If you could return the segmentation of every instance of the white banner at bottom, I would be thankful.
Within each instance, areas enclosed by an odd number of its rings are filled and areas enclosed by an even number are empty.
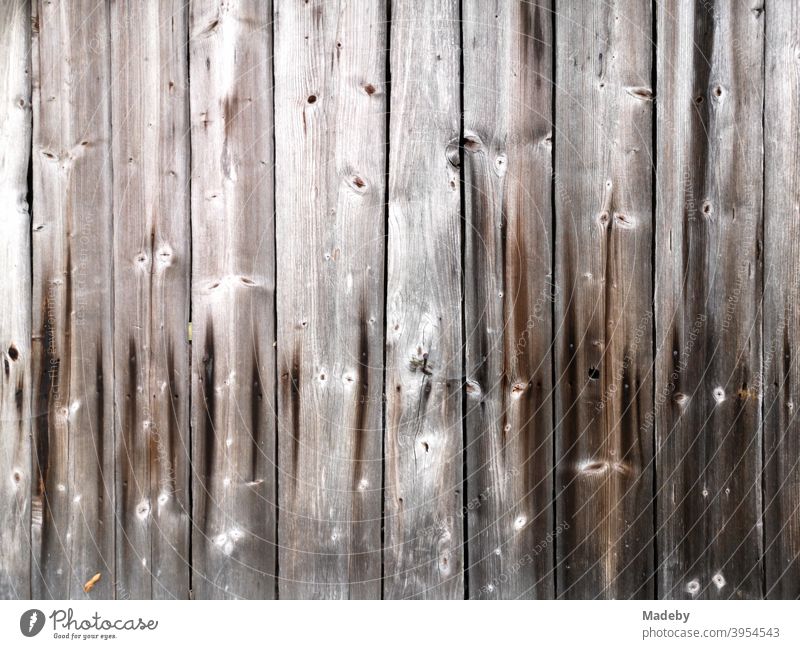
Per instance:
[[[412,645],[449,647],[458,642],[468,647],[491,646],[544,646],[557,643],[571,647],[583,642],[590,646],[641,647],[651,646],[800,647],[800,603],[793,601],[680,602],[648,601],[586,602],[577,601],[433,602],[196,601],[123,601],[78,602],[0,601],[0,644],[5,647],[64,647],[101,645],[118,648],[197,647],[322,647],[343,645],[406,649]]]

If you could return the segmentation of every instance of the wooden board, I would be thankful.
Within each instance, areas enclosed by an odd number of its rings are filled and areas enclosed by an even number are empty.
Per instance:
[[[381,590],[381,459],[384,314],[383,310],[386,142],[386,6],[383,1],[282,3],[276,13],[276,146],[278,309],[278,368],[280,512],[280,597],[285,598],[379,598]]]
[[[86,0],[71,2],[36,2],[33,20],[33,340],[35,477],[32,483],[33,598],[111,598],[114,593],[114,510],[112,240],[109,19],[107,6]],[[89,593],[84,592],[84,584],[97,573],[102,577]]]
[[[764,231],[764,281],[763,368],[756,389],[763,395],[765,491],[763,497],[765,536],[764,558],[766,597],[780,599],[797,599],[800,595],[800,517],[800,422],[797,418],[797,408],[800,403],[800,364],[796,361],[800,311],[798,307],[798,287],[800,283],[800,138],[800,61],[797,48],[800,41],[800,9],[796,3],[773,1],[766,6],[766,22],[764,122],[765,164]]]
[[[275,593],[275,386],[273,165],[272,78],[272,17],[270,3],[253,0],[224,4],[203,0],[190,6],[190,43],[192,173],[191,196],[192,240],[192,509],[192,592],[196,598],[272,598]]]
[[[658,5],[658,103],[656,307],[657,352],[655,400],[658,486],[657,545],[658,596],[668,598],[759,598],[762,593],[759,559],[762,553],[760,392],[757,384],[761,372],[762,204],[763,10],[739,3],[716,3],[712,11],[687,3],[668,9]]]
[[[386,384],[384,598],[463,598],[464,592],[462,449],[462,352],[460,178],[459,6],[455,0],[419,4],[408,0],[391,1],[389,205],[386,313]]]
[[[550,353],[552,322],[552,105],[553,20],[549,2],[488,2],[469,0],[463,4],[464,78],[464,166],[466,206],[464,268],[467,394],[466,419],[467,498],[461,514],[468,521],[469,571],[470,598],[513,599],[523,597],[550,598],[554,596],[552,477],[552,363]]]
[[[652,598],[653,539],[652,494],[652,432],[644,424],[652,406],[652,123],[653,101],[651,4],[640,0],[621,0],[605,3],[560,2],[556,18],[556,132],[555,143],[556,267],[555,373],[556,377],[556,520],[569,526],[556,538],[558,596],[568,598]]]
[[[31,357],[30,214],[28,202],[28,172],[31,140],[30,3],[25,0],[0,2],[0,140],[4,149],[0,159],[0,224],[4,241],[0,249],[0,304],[4,305],[0,313],[0,355],[3,367],[0,377],[0,519],[0,599],[30,599],[30,541],[31,459],[30,445],[31,425]]]
[[[120,2],[111,4],[111,32],[114,233],[114,319],[116,468],[117,488],[117,573],[116,596],[123,599],[186,598],[189,592],[189,449],[189,345],[188,341],[190,252],[189,227],[189,141],[187,57],[187,13],[181,1],[153,3]]]

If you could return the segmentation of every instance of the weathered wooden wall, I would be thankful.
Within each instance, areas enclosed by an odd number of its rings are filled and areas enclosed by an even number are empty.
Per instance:
[[[800,596],[797,291],[800,281],[800,13],[793,0],[747,3],[643,0],[384,0],[0,1],[0,592],[2,598],[796,598]]]

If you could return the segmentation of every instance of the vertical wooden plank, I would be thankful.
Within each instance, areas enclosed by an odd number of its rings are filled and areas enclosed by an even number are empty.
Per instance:
[[[33,370],[34,374],[36,470],[32,508],[33,564],[33,598],[112,598],[114,593],[114,489],[112,313],[112,234],[109,45],[109,18],[106,4],[79,0],[72,2],[36,2],[33,24],[33,93]],[[102,578],[87,595],[82,588],[85,582],[99,572]]]
[[[252,0],[224,3],[198,0],[190,6],[190,75],[192,154],[192,319],[193,527],[192,548],[194,597],[201,598],[272,598],[275,591],[275,476],[274,461],[275,413],[273,156],[271,3]]]
[[[763,9],[740,3],[684,3],[669,8],[659,3],[657,76],[659,85],[658,105],[656,319],[658,348],[656,362],[656,412],[658,496],[658,594],[667,598],[759,598],[761,594],[761,451],[759,386],[761,345],[759,305],[762,293],[762,171]]]
[[[30,599],[30,521],[31,455],[30,451],[31,417],[31,355],[30,216],[28,202],[28,172],[31,138],[30,33],[30,3],[26,0],[10,0],[0,4],[0,141],[4,144],[0,160],[0,227],[3,233],[3,243],[0,247],[0,305],[0,352],[3,368],[0,378],[0,599]]]
[[[624,0],[588,4],[571,1],[557,2],[556,147],[556,279],[560,290],[556,300],[556,391],[557,519],[571,526],[557,538],[559,596],[570,598],[609,598],[652,597],[652,431],[645,424],[652,407],[652,101],[651,2],[644,0]]]
[[[276,145],[278,288],[280,530],[279,589],[281,598],[380,598],[381,565],[381,474],[385,163],[386,133],[386,4],[367,0],[355,2],[282,3],[276,16]]]
[[[464,76],[464,154],[466,191],[465,304],[467,391],[467,502],[469,558],[470,598],[513,599],[523,597],[552,598],[554,594],[552,528],[552,363],[549,349],[552,331],[552,220],[551,197],[552,167],[552,10],[549,2],[466,0],[463,6]]]
[[[780,599],[797,599],[800,595],[800,445],[800,423],[797,419],[797,407],[800,402],[800,364],[796,361],[800,326],[800,310],[797,305],[800,282],[800,56],[800,8],[797,3],[776,0],[766,3],[766,23],[764,121],[765,163],[764,234],[765,243],[763,376],[755,387],[764,397],[764,456],[765,486],[764,501],[766,597]]]
[[[189,345],[186,334],[189,317],[189,138],[187,64],[187,13],[182,0],[154,3],[116,2],[111,5],[113,165],[114,169],[115,367],[117,512],[117,598],[150,599],[188,597],[189,587]]]
[[[461,236],[459,163],[460,57],[459,5],[455,0],[421,4],[406,0],[391,1],[391,74],[387,310],[386,427],[384,591],[385,598],[463,598],[462,443],[462,315],[460,295]]]

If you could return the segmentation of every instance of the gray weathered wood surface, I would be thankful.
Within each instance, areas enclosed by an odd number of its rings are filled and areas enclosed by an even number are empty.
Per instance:
[[[552,59],[553,17],[548,3],[490,3],[474,0],[463,3],[464,56],[465,276],[464,282],[467,386],[466,417],[467,497],[463,514],[468,520],[470,597],[501,599],[525,597],[552,598],[554,594],[553,545],[535,549],[553,529],[552,485],[552,363],[550,353],[552,330],[552,280],[553,226],[551,196],[552,168]],[[522,569],[511,568],[521,562]]]
[[[107,5],[82,0],[68,4],[37,2],[33,9],[33,224],[33,298],[32,302],[34,398],[34,476],[32,511],[32,591],[35,598],[86,598],[82,585],[97,573],[103,575],[92,591],[92,597],[114,597],[115,541],[114,509],[115,505],[113,423],[112,207],[109,18]]]
[[[0,156],[0,224],[4,241],[0,250],[0,305],[0,351],[3,367],[0,377],[0,476],[4,476],[0,483],[0,599],[30,598],[30,559],[31,417],[31,347],[30,220],[28,200],[28,173],[31,131],[30,30],[30,5],[21,0],[0,3],[0,140],[3,150]]]
[[[192,593],[197,598],[272,598],[275,593],[275,437],[274,224],[271,6],[266,2],[251,0],[222,4],[206,0],[190,4],[189,48],[192,161],[191,198],[192,238]]]
[[[587,598],[653,597],[652,432],[645,420],[652,407],[652,120],[653,102],[651,5],[640,0],[620,0],[608,3],[559,2],[557,24],[555,129],[556,281],[560,291],[556,298],[555,369],[556,519],[570,526],[556,541],[559,596]]]
[[[276,4],[276,232],[278,280],[278,365],[280,520],[279,595],[288,598],[380,598],[381,586],[381,459],[384,310],[384,221],[386,150],[386,3],[372,0],[356,2],[292,3]]]
[[[186,598],[189,590],[189,446],[189,344],[188,340],[190,251],[189,230],[189,151],[188,86],[186,44],[186,10],[182,1],[167,2],[119,3],[111,4],[111,36],[114,234],[114,292],[115,422],[116,450],[117,598]]]
[[[764,12],[739,3],[717,3],[712,9],[683,2],[673,10],[659,5],[657,78],[658,82],[656,241],[656,329],[657,341],[655,409],[657,456],[657,517],[656,566],[659,596],[671,598],[750,598],[762,596],[761,461],[761,369],[762,231],[762,128]]]
[[[782,599],[797,598],[800,581],[800,423],[797,419],[800,367],[795,361],[800,321],[799,295],[800,279],[800,62],[800,7],[795,3],[776,0],[769,3],[766,18],[764,125],[765,166],[764,209],[764,281],[762,369],[755,387],[763,397],[764,421],[763,435],[765,480],[763,492],[765,572],[766,597]]]
[[[800,202],[798,8],[789,0],[747,3],[553,0],[162,1],[0,0],[0,477],[0,598],[798,598],[800,593],[796,333]]]
[[[464,568],[462,502],[462,351],[460,181],[460,122],[458,2],[451,0],[421,5],[410,0],[391,1],[391,74],[386,312],[386,383],[384,596],[388,598],[463,598]]]

